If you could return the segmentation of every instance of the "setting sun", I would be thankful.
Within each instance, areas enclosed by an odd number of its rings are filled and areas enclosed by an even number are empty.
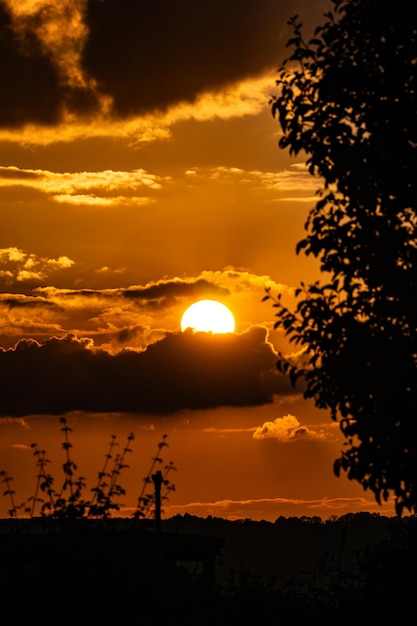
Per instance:
[[[211,300],[201,300],[191,305],[184,313],[181,320],[181,330],[183,331],[190,328],[196,331],[218,333],[232,333],[235,329],[235,321],[232,313],[225,305],[219,302]]]

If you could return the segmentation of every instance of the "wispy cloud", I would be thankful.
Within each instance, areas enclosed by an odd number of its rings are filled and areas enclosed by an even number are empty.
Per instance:
[[[274,172],[258,170],[244,170],[240,168],[223,166],[209,169],[196,168],[188,170],[185,174],[191,179],[190,184],[195,185],[197,180],[201,183],[206,179],[212,183],[225,186],[238,183],[240,189],[244,188],[246,193],[252,194],[254,198],[260,199],[263,203],[267,197],[276,202],[289,198],[293,201],[318,201],[314,195],[319,185],[318,180],[310,175],[306,167],[299,164],[293,164],[289,168]]]
[[[15,186],[30,188],[47,195],[52,200],[63,203],[80,204],[87,206],[111,206],[126,203],[135,205],[151,203],[153,199],[148,194],[161,189],[163,185],[168,183],[170,179],[151,174],[141,169],[130,171],[119,171],[107,170],[96,172],[84,172],[62,173],[45,170],[21,170],[15,167],[0,167],[0,187],[8,188]],[[143,193],[142,197],[135,195],[140,189]]]

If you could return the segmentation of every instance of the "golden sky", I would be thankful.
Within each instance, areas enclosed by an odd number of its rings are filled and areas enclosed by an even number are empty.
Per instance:
[[[279,129],[271,114],[269,99],[275,92],[276,70],[287,54],[288,17],[300,13],[309,34],[328,8],[326,0],[212,0],[206,4],[189,0],[0,0],[0,57],[2,84],[0,103],[0,379],[2,383],[0,410],[0,468],[12,476],[17,502],[31,495],[36,474],[31,442],[45,448],[57,478],[63,461],[59,417],[65,415],[73,431],[73,454],[80,472],[93,486],[112,433],[122,442],[131,431],[136,435],[123,482],[126,489],[121,515],[130,515],[159,438],[167,432],[170,444],[164,459],[176,464],[176,489],[165,506],[165,515],[188,512],[196,515],[275,520],[279,516],[319,515],[323,518],[358,511],[394,512],[392,507],[382,510],[360,486],[333,475],[333,462],[344,444],[337,425],[290,387],[276,369],[277,352],[294,350],[274,328],[274,308],[263,300],[266,286],[291,298],[295,285],[318,278],[318,268],[312,259],[296,256],[295,249],[320,182],[308,176],[302,157],[294,158],[278,149]],[[231,309],[237,325],[234,335],[213,335],[180,331],[181,316],[188,306],[201,299],[216,299]],[[0,515],[7,515],[8,500],[1,498]]]

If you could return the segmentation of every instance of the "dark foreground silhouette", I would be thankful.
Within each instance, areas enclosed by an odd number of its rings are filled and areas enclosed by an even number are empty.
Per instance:
[[[89,620],[135,619],[136,624],[158,624],[173,623],[194,625],[247,623],[280,624],[290,619],[315,617],[336,623],[348,623],[364,611],[377,618],[386,618],[388,610],[404,616],[413,611],[417,584],[413,572],[416,559],[416,517],[390,518],[365,513],[352,515],[324,522],[319,518],[280,518],[274,523],[247,520],[229,521],[219,518],[201,518],[185,515],[162,521],[160,533],[152,526],[131,519],[107,521],[0,520],[0,596],[3,606],[19,619],[59,618],[61,623]]]

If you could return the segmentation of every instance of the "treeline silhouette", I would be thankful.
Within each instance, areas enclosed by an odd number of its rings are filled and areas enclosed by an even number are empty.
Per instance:
[[[117,619],[137,614],[139,623],[230,624],[240,619],[265,624],[277,624],[285,619],[317,617],[341,622],[355,618],[359,611],[371,611],[373,617],[382,619],[390,609],[405,614],[414,607],[415,578],[412,574],[416,556],[416,517],[385,517],[377,514],[359,513],[322,521],[319,517],[279,518],[274,522],[243,520],[231,521],[220,518],[179,515],[162,521],[159,533],[150,521],[127,519],[101,520],[0,520],[1,571],[0,592],[3,604],[22,617],[34,617],[44,610],[62,614],[69,619]],[[205,564],[213,558],[215,578],[209,578]]]

